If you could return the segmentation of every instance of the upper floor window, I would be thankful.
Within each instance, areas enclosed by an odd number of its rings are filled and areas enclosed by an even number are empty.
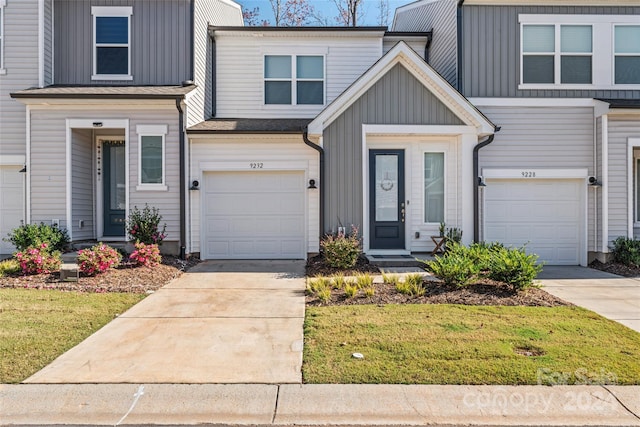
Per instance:
[[[640,25],[615,26],[615,84],[640,84]]]
[[[619,89],[618,85],[640,85],[640,25],[629,25],[637,22],[637,15],[520,15],[521,32],[520,49],[520,89],[593,89],[604,90]]]
[[[93,71],[92,80],[132,80],[131,71],[131,27],[130,23],[132,12],[132,7],[92,7],[94,47],[93,56]]]
[[[264,60],[264,103],[270,105],[324,105],[324,56],[300,55],[296,56],[284,55],[265,55]]]
[[[6,5],[6,0],[0,0],[0,75],[6,74],[4,59],[4,43],[5,39],[4,32],[5,28],[4,23],[4,9]]]

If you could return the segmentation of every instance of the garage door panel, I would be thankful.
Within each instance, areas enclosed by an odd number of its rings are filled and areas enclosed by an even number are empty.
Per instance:
[[[581,259],[580,255],[583,243],[584,205],[583,201],[584,183],[580,180],[505,180],[488,180],[485,190],[485,240],[502,242],[506,245],[519,247],[525,245],[527,252],[537,254],[540,259],[550,264],[579,264]]]
[[[306,221],[304,176],[302,172],[262,171],[258,172],[217,172],[205,174],[203,219],[206,224],[204,228],[205,258],[216,259],[304,258]]]

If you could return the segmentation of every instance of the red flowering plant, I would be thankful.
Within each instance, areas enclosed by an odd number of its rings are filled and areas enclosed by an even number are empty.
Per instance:
[[[19,263],[22,270],[23,274],[47,274],[60,269],[61,261],[60,253],[56,251],[50,252],[47,243],[42,243],[36,246],[31,246],[22,251],[16,252],[15,257]]]
[[[106,272],[109,269],[118,266],[122,258],[121,254],[115,249],[101,242],[88,249],[80,250],[78,253],[78,258],[79,268],[82,273],[89,276],[92,276]]]
[[[156,244],[160,245],[166,236],[166,223],[160,229],[160,224],[162,217],[159,213],[158,208],[146,206],[141,211],[136,207],[130,211],[129,217],[127,221],[127,232],[131,239],[136,242],[141,242],[147,244]]]
[[[151,267],[157,265],[161,263],[162,259],[159,248],[157,244],[146,244],[138,241],[135,245],[135,250],[131,254],[129,258],[130,260],[140,266]]]

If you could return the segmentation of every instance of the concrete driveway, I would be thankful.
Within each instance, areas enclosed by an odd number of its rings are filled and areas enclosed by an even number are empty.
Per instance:
[[[209,261],[202,263],[139,303],[24,382],[32,383],[301,383],[304,307],[304,261]]]
[[[632,278],[627,278],[585,267],[573,266],[545,266],[538,278],[546,291],[569,302],[593,311],[603,316],[616,321],[630,328],[640,332],[640,279]]]

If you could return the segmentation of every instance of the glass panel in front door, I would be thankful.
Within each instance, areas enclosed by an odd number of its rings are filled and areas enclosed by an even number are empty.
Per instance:
[[[375,211],[375,221],[398,221],[398,156],[394,154],[378,154],[375,161],[376,175],[375,198],[376,202]]]
[[[103,141],[103,164],[104,178],[103,187],[104,219],[103,236],[125,236],[125,230],[126,185],[125,180],[125,159],[126,153],[124,141]]]

